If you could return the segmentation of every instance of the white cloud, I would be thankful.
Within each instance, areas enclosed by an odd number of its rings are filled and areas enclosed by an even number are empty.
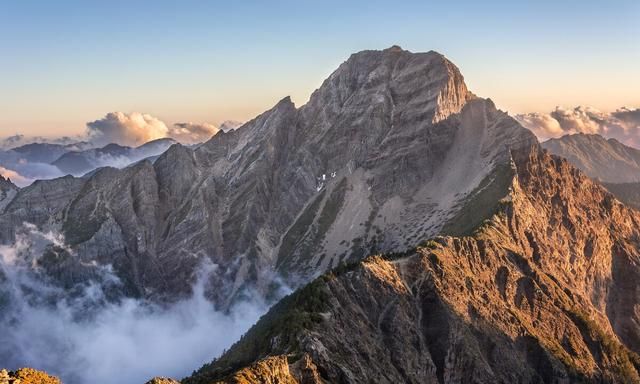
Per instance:
[[[175,123],[169,131],[169,136],[184,144],[193,144],[203,142],[208,140],[219,131],[219,128],[212,124],[208,123],[201,123],[183,122],[181,123]]]
[[[172,138],[183,144],[194,144],[206,141],[221,130],[229,130],[237,128],[241,123],[234,121],[224,121],[220,128],[210,123],[179,122],[168,128],[164,122],[154,116],[137,112],[128,113],[118,112],[110,112],[100,119],[86,123],[87,128],[85,136],[68,137],[70,136],[57,137],[27,136],[21,134],[0,138],[0,161],[1,173],[6,175],[21,187],[31,184],[34,180],[60,177],[69,172],[75,175],[81,175],[91,170],[86,168],[78,172],[63,171],[49,163],[56,160],[66,152],[75,151],[84,151],[86,160],[95,167],[110,166],[121,168],[147,157],[160,155],[173,143],[168,141],[146,146],[137,150],[131,150],[126,154],[112,154],[96,151],[91,152],[91,148],[99,148],[113,143],[129,147],[137,147],[154,140],[164,138]],[[56,148],[42,146],[19,152],[10,150],[31,143],[59,144]],[[44,156],[31,156],[42,155],[44,150],[51,154],[56,153],[51,159],[43,160]]]
[[[614,138],[629,146],[640,147],[640,109],[621,108],[613,112],[603,112],[591,107],[580,106],[572,109],[558,107],[549,114],[539,113],[532,113],[516,115],[515,118],[525,127],[531,130],[541,140],[559,137],[568,134],[582,133],[591,134],[599,134],[608,138]]]
[[[30,162],[17,152],[10,150],[8,151],[0,151],[0,173],[5,177],[9,177],[17,186],[22,187],[27,186],[37,179],[49,179],[64,176],[64,174],[56,167],[50,164],[39,162]]]
[[[56,137],[28,136],[21,134],[16,134],[11,136],[0,138],[0,150],[6,150],[33,143],[43,143],[56,144],[70,146],[74,144],[85,145],[87,144],[81,142],[83,138],[79,136],[73,137],[68,136]]]
[[[93,383],[97,384],[124,383],[143,383],[153,376],[183,377],[220,354],[241,336],[268,308],[267,304],[253,295],[257,299],[240,302],[227,311],[218,311],[205,297],[205,288],[208,275],[215,269],[213,265],[203,266],[192,296],[172,304],[160,306],[141,299],[125,298],[116,302],[107,300],[106,292],[113,292],[121,284],[109,266],[90,265],[95,268],[97,280],[91,283],[64,289],[54,284],[46,283],[37,261],[50,244],[66,250],[74,258],[73,250],[65,246],[63,236],[51,232],[45,233],[28,224],[18,229],[15,243],[0,246],[0,307],[5,306],[0,312],[0,359],[6,368],[29,366],[60,376],[66,384]]]
[[[129,146],[137,146],[156,139],[167,137],[169,131],[165,123],[153,116],[136,112],[128,114],[121,112],[111,112],[101,119],[87,123],[87,134],[90,141],[100,146],[112,143]]]
[[[0,176],[8,179],[16,185],[20,187],[28,185],[32,183],[33,179],[28,178],[24,176],[13,170],[5,168],[0,165]]]

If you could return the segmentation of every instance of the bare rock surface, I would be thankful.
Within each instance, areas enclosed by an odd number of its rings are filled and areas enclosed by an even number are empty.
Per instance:
[[[484,383],[507,382],[532,383],[561,383],[584,382],[625,383],[640,382],[640,330],[638,321],[640,268],[640,214],[617,201],[612,195],[561,158],[549,156],[535,146],[530,150],[513,151],[510,188],[492,217],[476,229],[470,237],[436,237],[407,252],[368,257],[364,261],[341,266],[281,301],[224,355],[183,381],[188,384],[215,382],[216,378],[252,368],[252,361],[286,354],[291,364],[308,355],[324,381],[334,383]]]
[[[146,384],[180,384],[180,382],[170,378],[160,377],[155,377],[147,382]]]
[[[61,384],[61,381],[57,377],[48,375],[44,372],[29,368],[21,368],[15,371],[8,371],[4,369],[0,370],[0,384]]]
[[[398,251],[415,245],[420,239],[465,228],[447,226],[468,202],[486,187],[499,191],[494,175],[495,169],[508,167],[509,150],[536,143],[535,137],[492,103],[469,92],[457,67],[437,52],[412,53],[395,46],[382,51],[362,51],[351,56],[314,92],[307,104],[297,109],[289,98],[235,130],[217,133],[211,140],[193,149],[175,144],[153,163],[144,161],[124,169],[103,168],[85,178],[65,178],[38,182],[21,190],[0,213],[0,241],[12,242],[17,228],[24,222],[34,223],[40,230],[61,232],[77,257],[79,271],[93,262],[112,265],[130,295],[168,301],[189,293],[198,266],[207,260],[218,266],[211,278],[210,298],[225,308],[247,287],[253,287],[267,297],[274,288],[275,276],[284,275],[287,284],[296,287],[344,261],[357,260],[371,251]],[[484,218],[484,213],[468,218],[470,223]],[[66,274],[81,280],[86,273]]]

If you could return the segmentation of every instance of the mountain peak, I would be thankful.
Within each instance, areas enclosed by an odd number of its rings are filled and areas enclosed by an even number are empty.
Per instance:
[[[393,45],[390,47],[385,49],[384,52],[404,52],[404,50],[398,45]]]
[[[281,107],[292,106],[295,108],[295,105],[291,99],[291,97],[289,96],[287,96],[283,98],[274,106],[277,108]]]
[[[305,108],[310,109],[322,108],[321,105],[333,105],[334,110],[345,108],[347,104],[360,108],[364,105],[374,106],[384,103],[410,109],[414,112],[429,118],[432,123],[442,121],[452,114],[458,113],[467,101],[475,97],[467,89],[464,78],[457,67],[442,55],[434,51],[414,53],[395,46],[382,50],[365,50],[353,54],[334,71],[312,95]]]

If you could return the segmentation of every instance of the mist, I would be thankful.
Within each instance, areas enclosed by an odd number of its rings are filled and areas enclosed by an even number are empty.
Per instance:
[[[64,247],[64,238],[57,234],[40,232],[34,226],[26,225],[16,237],[15,244],[0,246],[0,356],[3,367],[11,369],[28,366],[59,376],[67,384],[143,383],[154,376],[166,376],[180,379],[219,355],[242,335],[269,307],[260,299],[238,303],[227,312],[217,311],[205,297],[206,277],[216,266],[203,264],[191,297],[168,306],[162,307],[145,301],[128,298],[110,303],[105,293],[111,286],[121,284],[109,266],[95,266],[99,272],[97,280],[66,291],[50,282],[38,267],[38,258],[49,245]]]

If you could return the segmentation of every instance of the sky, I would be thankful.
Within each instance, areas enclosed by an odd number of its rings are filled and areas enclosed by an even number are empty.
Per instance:
[[[68,1],[0,0],[0,137],[16,133],[50,136],[81,134],[88,123],[115,111],[138,112],[155,116],[168,124],[187,122],[218,124],[225,120],[248,120],[289,94],[298,106],[304,104],[313,90],[352,53],[365,49],[383,49],[395,44],[412,51],[438,50],[459,66],[470,89],[481,97],[489,97],[501,108],[513,113],[548,112],[559,106],[589,105],[607,112],[623,106],[640,108],[640,3],[636,0],[586,1],[327,1]]]

